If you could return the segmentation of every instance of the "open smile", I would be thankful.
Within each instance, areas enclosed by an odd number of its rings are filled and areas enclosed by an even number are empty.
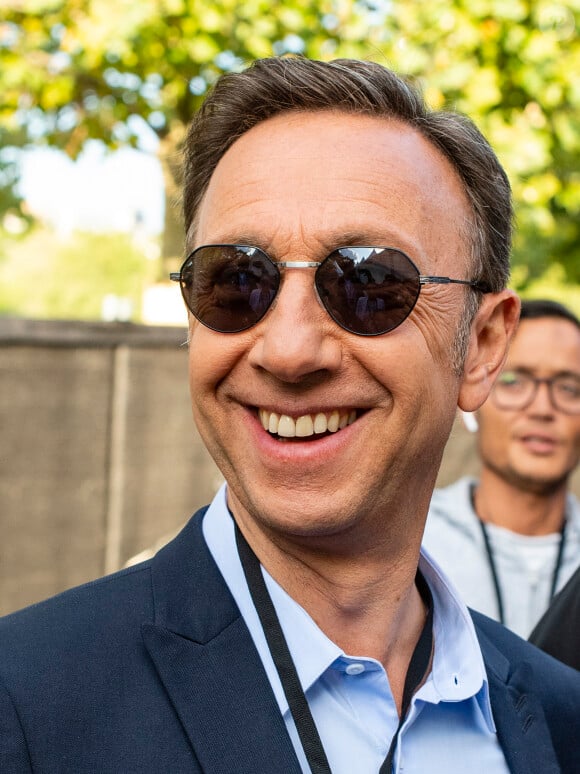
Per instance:
[[[264,409],[259,409],[259,417],[262,425],[265,430],[281,439],[292,438],[307,438],[328,433],[335,433],[353,423],[357,417],[357,410],[334,410],[330,412],[320,412],[293,417]]]

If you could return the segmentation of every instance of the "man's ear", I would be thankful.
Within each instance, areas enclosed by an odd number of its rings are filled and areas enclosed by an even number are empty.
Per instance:
[[[499,292],[485,295],[472,323],[468,349],[465,360],[462,381],[459,392],[458,405],[463,411],[472,412],[479,408],[486,399],[505,361],[509,344],[517,326],[520,308],[520,298],[510,289]]]

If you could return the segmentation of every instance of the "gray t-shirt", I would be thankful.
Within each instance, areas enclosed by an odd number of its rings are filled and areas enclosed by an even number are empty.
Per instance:
[[[434,490],[422,544],[456,586],[467,605],[499,621],[498,602],[480,524],[471,504],[470,487],[477,483],[474,479],[465,477],[445,488]],[[526,639],[535,625],[548,607],[553,574],[561,535],[528,536],[518,534],[494,525],[487,525],[488,533],[503,601],[505,625]],[[566,537],[556,590],[561,589],[580,564],[580,505],[574,496],[569,493],[567,501],[567,516]]]

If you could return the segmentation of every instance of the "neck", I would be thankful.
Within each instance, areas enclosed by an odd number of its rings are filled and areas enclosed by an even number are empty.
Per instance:
[[[521,489],[506,481],[488,469],[484,469],[474,495],[474,506],[477,514],[483,522],[499,526],[518,534],[533,536],[545,535],[560,532],[565,516],[566,497],[567,491],[565,484],[553,491],[541,494]]]
[[[383,546],[351,556],[321,550],[319,542],[314,549],[305,541],[274,539],[255,529],[255,524],[235,515],[238,525],[260,562],[293,599],[302,606],[324,633],[347,654],[374,658],[382,663],[388,675],[395,702],[400,711],[405,678],[411,657],[425,622],[426,609],[415,584],[419,547],[419,543],[406,551],[388,550]]]

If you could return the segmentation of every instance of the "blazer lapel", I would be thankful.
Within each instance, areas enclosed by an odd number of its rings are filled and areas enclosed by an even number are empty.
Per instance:
[[[277,703],[248,630],[206,546],[201,532],[201,511],[192,520],[183,532],[151,561],[156,615],[155,623],[144,623],[142,629],[143,641],[189,739],[204,774],[270,774],[274,771],[300,774],[301,770]]]
[[[501,746],[512,774],[530,774],[535,771],[544,774],[559,774],[560,770],[541,704],[537,698],[529,689],[534,683],[532,669],[528,662],[518,663],[512,671],[511,664],[475,623],[486,666],[493,714]]]

